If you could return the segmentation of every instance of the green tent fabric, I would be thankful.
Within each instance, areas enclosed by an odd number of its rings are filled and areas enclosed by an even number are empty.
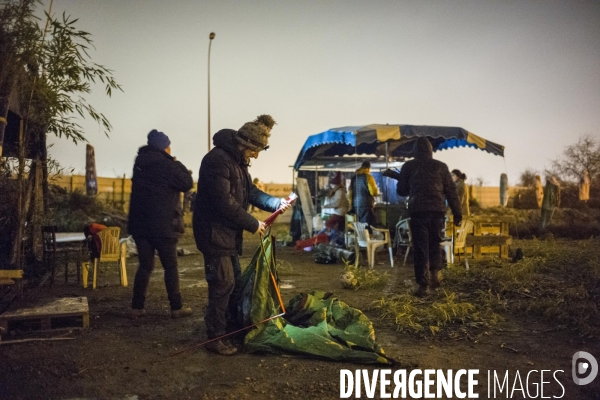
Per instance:
[[[273,240],[266,237],[258,248],[250,264],[244,271],[241,278],[242,286],[238,307],[243,317],[244,326],[256,325],[245,337],[245,350],[249,352],[267,352],[279,354],[291,354],[315,357],[338,361],[391,364],[392,360],[385,356],[384,350],[375,341],[375,333],[371,322],[360,310],[353,308],[342,302],[332,295],[324,292],[315,292],[297,295],[288,302],[285,316],[262,322],[283,312],[274,283],[277,279]]]

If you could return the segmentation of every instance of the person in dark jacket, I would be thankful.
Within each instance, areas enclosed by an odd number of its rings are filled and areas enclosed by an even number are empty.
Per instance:
[[[176,244],[184,229],[183,220],[183,211],[181,207],[180,194],[189,190],[193,187],[192,175],[184,165],[171,156],[170,139],[162,132],[153,129],[148,135],[148,145],[140,148],[133,168],[132,189],[128,222],[128,232],[133,236],[138,250],[139,266],[135,277],[132,304],[132,317],[136,318],[145,314],[144,308],[147,289],[154,264],[154,255],[157,250],[164,272],[164,280],[171,308],[171,317],[176,318],[190,315],[193,311],[188,307],[183,307],[179,286]]]
[[[196,246],[204,255],[205,271],[209,294],[208,303],[205,319],[207,334],[210,339],[215,339],[235,330],[238,324],[237,301],[241,271],[239,260],[242,250],[242,236],[244,230],[253,233],[264,234],[265,224],[259,221],[247,211],[249,204],[271,213],[281,207],[286,209],[290,206],[285,200],[274,197],[258,189],[252,180],[248,171],[251,158],[258,158],[260,151],[267,149],[270,132],[275,122],[269,115],[261,115],[254,121],[246,123],[237,131],[229,129],[220,130],[213,137],[214,148],[203,158],[199,173],[198,188],[193,216],[193,226]],[[216,340],[207,344],[208,350],[225,355],[234,355],[238,350],[229,340]]]
[[[442,267],[442,253],[440,247],[444,223],[447,200],[454,217],[454,225],[459,226],[462,219],[461,207],[455,186],[447,166],[443,163],[432,158],[433,151],[431,143],[425,138],[420,137],[416,140],[413,150],[414,159],[407,162],[402,166],[398,179],[397,192],[399,196],[409,196],[408,204],[414,251],[414,266],[416,282],[420,286],[416,294],[420,296],[426,295],[430,287],[438,287],[440,283],[440,277],[439,273]]]

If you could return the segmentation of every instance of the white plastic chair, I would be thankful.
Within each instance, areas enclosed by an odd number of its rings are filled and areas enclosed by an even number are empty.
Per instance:
[[[401,247],[406,247],[404,259],[404,265],[406,265],[407,260],[410,249],[413,245],[412,234],[410,227],[410,218],[406,218],[399,221],[396,225],[396,229],[395,244],[398,253]]]
[[[355,236],[354,238],[355,242],[355,247],[356,261],[355,266],[358,267],[360,255],[360,249],[366,249],[369,267],[373,269],[374,265],[375,253],[376,249],[384,245],[387,245],[389,251],[391,267],[394,267],[390,233],[388,229],[380,229],[372,227],[370,228],[374,231],[383,233],[384,237],[383,239],[371,239],[369,232],[367,228],[368,223],[354,222],[352,224]]]
[[[446,223],[442,233],[443,233],[443,239],[440,243],[440,245],[443,249],[445,253],[446,257],[446,261],[449,265],[454,263],[454,236],[455,230],[452,221],[448,218],[446,218]],[[446,236],[449,230],[451,232],[450,236]],[[452,225],[449,228],[448,225]]]
[[[354,228],[352,224],[357,221],[356,220],[356,216],[352,214],[346,214],[345,217],[345,246],[349,249],[354,246]]]

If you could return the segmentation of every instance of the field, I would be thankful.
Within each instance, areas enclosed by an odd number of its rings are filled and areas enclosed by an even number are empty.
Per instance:
[[[293,288],[283,290],[284,302],[299,293],[320,289],[333,292],[340,300],[364,311],[374,324],[378,342],[398,364],[390,367],[352,364],[270,354],[242,354],[232,357],[219,356],[197,347],[177,355],[170,354],[201,343],[206,339],[203,318],[207,295],[202,256],[196,250],[191,237],[188,233],[179,244],[193,253],[179,258],[183,299],[196,313],[190,318],[171,321],[159,262],[152,278],[147,301],[148,316],[134,321],[128,318],[132,287],[120,287],[116,265],[106,264],[99,276],[99,288],[95,291],[64,283],[60,276],[53,288],[45,287],[34,293],[34,299],[87,296],[90,306],[90,328],[82,331],[66,329],[52,332],[16,332],[6,340],[59,337],[73,339],[0,345],[0,399],[34,398],[245,399],[254,398],[321,399],[340,398],[340,369],[466,369],[479,369],[478,398],[488,398],[488,370],[503,377],[507,370],[511,389],[518,370],[524,386],[527,373],[531,371],[528,387],[533,398],[536,382],[545,381],[543,395],[574,399],[598,399],[600,395],[600,377],[587,386],[576,386],[571,378],[571,358],[576,351],[586,351],[600,359],[600,320],[599,316],[600,286],[599,239],[580,240],[556,239],[551,235],[544,239],[520,239],[512,245],[523,249],[524,259],[514,263],[495,259],[473,260],[468,274],[460,264],[447,268],[442,287],[423,300],[411,295],[413,276],[411,265],[403,266],[400,257],[392,270],[386,262],[386,253],[380,253],[374,272],[359,274],[363,284],[356,290],[342,289],[339,278],[346,267],[342,264],[324,265],[314,264],[312,254],[278,246],[280,280]],[[258,243],[257,238],[247,235],[242,265],[247,263]],[[129,283],[133,281],[138,258],[128,259]],[[548,372],[542,379],[540,370],[558,371],[556,380]],[[518,385],[512,398],[524,398]]]

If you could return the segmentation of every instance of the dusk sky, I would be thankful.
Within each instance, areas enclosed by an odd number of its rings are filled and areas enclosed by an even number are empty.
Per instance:
[[[291,183],[292,165],[307,137],[330,128],[374,123],[457,126],[505,146],[505,159],[472,148],[441,151],[433,156],[466,173],[469,182],[479,177],[488,185],[498,186],[500,173],[507,172],[510,184],[516,184],[520,173],[527,168],[541,171],[586,133],[600,140],[600,1],[241,1],[55,0],[52,13],[59,16],[64,11],[79,20],[76,27],[91,33],[96,49],[91,51],[92,60],[111,69],[124,91],[108,98],[99,85],[87,100],[110,119],[114,130],[107,139],[92,120],[81,121],[90,144],[95,147],[98,176],[131,176],[134,157],[151,129],[163,130],[172,140],[172,154],[193,171],[197,180],[199,165],[207,150],[207,64],[210,31],[216,33],[211,52],[211,135],[223,128],[237,129],[260,114],[270,114],[277,121],[270,140],[271,148],[252,163],[251,174],[265,182]],[[86,145],[53,138],[50,153],[63,166],[84,174]]]

